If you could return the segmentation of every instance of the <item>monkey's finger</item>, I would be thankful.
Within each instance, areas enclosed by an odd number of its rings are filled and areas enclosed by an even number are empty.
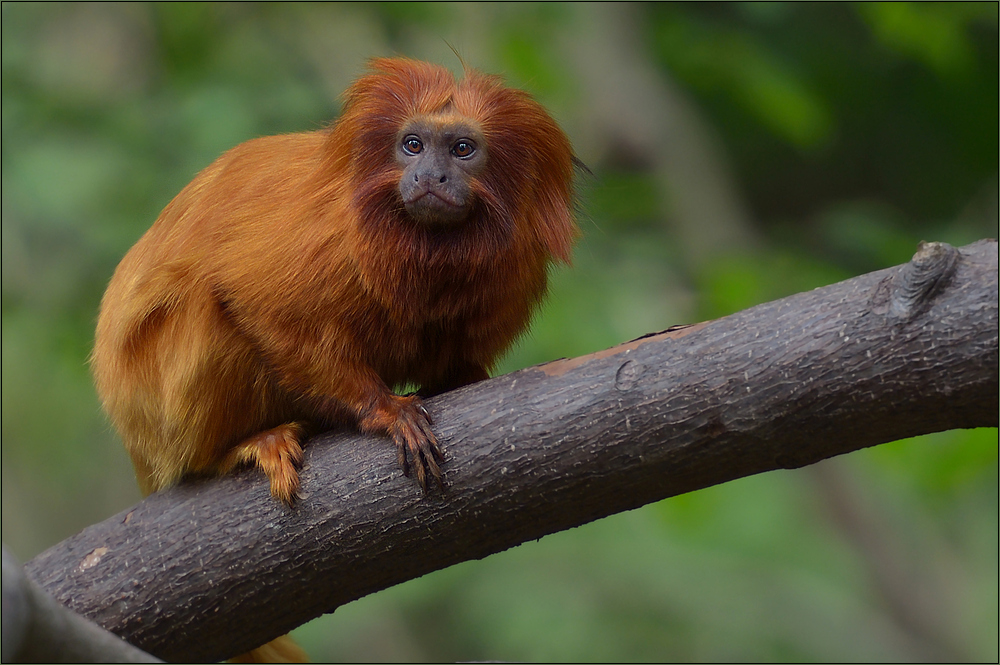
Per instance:
[[[429,445],[433,458],[437,461],[444,462],[445,458],[441,447],[439,443],[436,438],[431,440]]]
[[[421,451],[422,460],[430,474],[436,481],[439,487],[444,488],[443,475],[438,464],[433,455],[426,450]],[[434,447],[429,449],[434,452]]]
[[[409,464],[406,453],[406,443],[397,435],[394,442],[397,449],[397,461],[403,472],[404,476],[409,476],[410,474]]]
[[[440,458],[443,462],[443,454],[433,433],[425,423],[420,423],[420,430],[414,438],[416,446],[413,450],[414,461],[424,473],[424,478],[428,471],[440,487],[444,487],[442,472],[437,462]],[[428,487],[424,486],[425,492]]]
[[[425,446],[420,446],[422,450],[426,448],[430,450],[430,457],[439,461],[444,461],[443,452],[431,426],[429,418],[426,421],[419,419],[416,424],[419,431],[417,436],[428,444]]]
[[[420,453],[418,441],[411,441],[410,446],[411,454],[412,454],[418,482],[425,493],[427,492],[427,479],[425,465]]]
[[[296,469],[301,469],[303,462],[304,452],[300,444],[286,448],[283,452],[283,454]]]
[[[418,419],[416,423],[409,419],[409,421],[403,429],[402,433],[413,462],[412,466],[416,472],[418,482],[425,493],[428,489],[427,469],[425,449],[427,445],[427,439],[423,432]]]

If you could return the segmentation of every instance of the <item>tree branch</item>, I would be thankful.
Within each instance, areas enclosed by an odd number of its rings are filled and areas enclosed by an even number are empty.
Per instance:
[[[20,567],[4,546],[2,554],[3,639],[2,662],[72,662],[157,663],[162,661],[138,649],[117,636],[76,614],[54,600],[25,577]]]
[[[308,442],[302,475],[303,499],[293,510],[270,498],[267,483],[258,472],[188,483],[156,494],[42,553],[26,566],[26,573],[59,601],[147,651],[167,660],[218,660],[256,646],[342,604],[417,576],[657,500],[772,469],[800,467],[831,456],[897,439],[947,429],[998,425],[998,337],[997,242],[979,241],[960,250],[939,243],[923,244],[911,262],[739,312],[724,318],[658,333],[584,357],[551,362],[473,385],[427,401],[446,452],[447,491],[424,497],[413,480],[400,477],[393,447],[384,440],[346,431],[324,434]]]

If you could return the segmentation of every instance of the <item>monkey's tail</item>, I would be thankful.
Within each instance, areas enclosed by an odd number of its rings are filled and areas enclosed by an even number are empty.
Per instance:
[[[229,663],[309,663],[308,656],[289,635],[283,635],[255,649],[230,659]]]

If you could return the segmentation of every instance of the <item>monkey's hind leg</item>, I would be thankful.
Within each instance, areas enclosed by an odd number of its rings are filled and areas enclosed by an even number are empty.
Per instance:
[[[293,422],[284,424],[251,436],[230,450],[219,466],[220,474],[226,474],[240,464],[248,463],[255,465],[263,471],[270,481],[271,495],[290,506],[294,505],[299,487],[298,469],[301,464],[303,455],[300,440],[304,431],[302,425]]]

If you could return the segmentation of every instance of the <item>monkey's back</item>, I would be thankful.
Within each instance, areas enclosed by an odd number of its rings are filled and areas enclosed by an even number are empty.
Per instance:
[[[267,281],[285,276],[301,261],[295,246],[295,221],[311,203],[296,194],[316,173],[325,132],[259,138],[233,148],[207,167],[175,197],[117,267],[102,301],[91,364],[99,397],[133,459],[141,487],[146,494],[176,481],[183,473],[209,471],[227,449],[243,437],[277,423],[288,414],[288,399],[264,368],[250,340],[240,333],[226,310],[226,289],[249,291],[273,300],[281,295],[266,287]]]

